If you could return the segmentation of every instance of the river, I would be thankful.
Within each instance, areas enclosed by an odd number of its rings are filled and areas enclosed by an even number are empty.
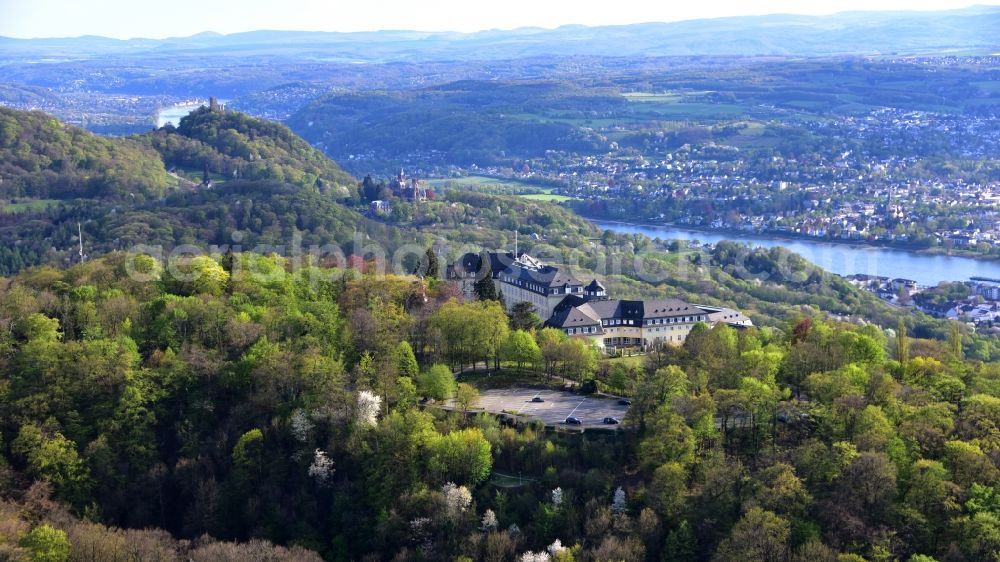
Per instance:
[[[182,118],[186,116],[192,111],[203,105],[207,106],[208,102],[199,102],[187,102],[163,108],[158,111],[156,120],[158,128],[170,123],[177,126]]]
[[[640,233],[652,238],[690,240],[697,240],[703,243],[715,243],[726,240],[748,243],[754,246],[773,247],[784,247],[828,271],[841,275],[860,273],[898,278],[912,279],[925,286],[932,286],[944,281],[965,281],[974,276],[1000,279],[1000,262],[953,256],[924,254],[908,251],[856,244],[831,243],[804,239],[784,239],[751,234],[725,233],[693,230],[672,226],[645,226],[603,221],[591,221],[600,228],[622,233]]]

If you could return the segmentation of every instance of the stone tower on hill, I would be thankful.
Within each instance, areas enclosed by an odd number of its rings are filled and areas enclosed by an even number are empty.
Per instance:
[[[222,113],[225,111],[225,105],[219,103],[216,97],[212,96],[209,100],[209,107],[210,111]]]

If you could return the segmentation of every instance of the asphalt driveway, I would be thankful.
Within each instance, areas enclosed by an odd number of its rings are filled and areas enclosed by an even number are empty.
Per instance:
[[[492,389],[481,391],[480,399],[473,409],[485,411],[496,414],[507,413],[538,419],[548,426],[579,427],[614,427],[603,423],[604,417],[613,417],[622,421],[629,407],[618,403],[617,399],[585,396],[557,390],[542,390],[518,387],[512,387],[505,389]],[[569,415],[581,419],[582,425],[570,425],[563,423]],[[447,401],[446,407],[455,408],[454,401]],[[538,395],[544,402],[531,402]]]

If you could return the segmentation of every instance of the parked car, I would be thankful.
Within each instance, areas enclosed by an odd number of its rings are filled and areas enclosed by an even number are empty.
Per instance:
[[[621,423],[620,422],[617,418],[611,417],[607,417],[603,418],[603,423],[606,424],[612,425],[617,424]]]
[[[575,417],[571,416],[566,418],[565,423],[568,424],[574,425],[578,425],[582,424],[582,421]]]
[[[544,402],[544,399],[539,396],[536,396],[531,399],[531,402],[536,403],[540,403]]]
[[[629,406],[633,404],[632,403],[631,400],[627,399],[620,399],[618,402],[619,405]]]

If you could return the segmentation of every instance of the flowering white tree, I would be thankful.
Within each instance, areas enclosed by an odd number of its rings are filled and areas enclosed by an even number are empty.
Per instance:
[[[623,514],[627,511],[626,494],[622,487],[619,486],[615,491],[611,508],[612,512],[617,515]]]
[[[553,543],[546,548],[548,552],[552,557],[556,557],[558,554],[567,549],[562,544],[560,539],[556,539]]]
[[[484,513],[481,523],[481,528],[484,532],[495,531],[498,525],[498,521],[494,511],[491,509],[487,509]]]
[[[454,518],[466,511],[471,504],[472,500],[471,492],[464,486],[456,486],[453,482],[448,482],[441,488],[445,498],[446,511],[449,517]]]
[[[307,441],[310,433],[314,427],[314,425],[305,410],[300,408],[295,410],[291,416],[290,422],[292,435],[298,441],[303,443]]]
[[[561,507],[563,503],[563,492],[560,486],[551,491],[551,500],[553,504],[557,507]]]
[[[550,562],[550,555],[546,552],[530,552],[530,551],[522,554],[519,560],[521,562]]]
[[[377,426],[378,416],[383,398],[367,390],[363,390],[358,393],[358,398],[356,415],[358,423],[365,427],[372,427]]]
[[[327,484],[332,477],[335,471],[334,466],[334,461],[327,456],[327,453],[318,448],[314,452],[314,457],[312,462],[308,469],[309,476],[316,479],[317,483],[322,486]]]

